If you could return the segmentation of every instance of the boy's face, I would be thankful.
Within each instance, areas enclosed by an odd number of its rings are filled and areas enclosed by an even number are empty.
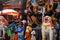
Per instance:
[[[20,24],[17,26],[22,26]]]
[[[18,28],[19,27],[21,27],[23,26],[19,24]]]

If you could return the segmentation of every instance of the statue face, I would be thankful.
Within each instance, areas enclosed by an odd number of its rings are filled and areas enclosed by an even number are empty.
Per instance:
[[[48,22],[48,19],[45,19],[45,22]]]
[[[49,16],[45,16],[44,18],[44,22],[50,22],[51,21],[51,17]]]

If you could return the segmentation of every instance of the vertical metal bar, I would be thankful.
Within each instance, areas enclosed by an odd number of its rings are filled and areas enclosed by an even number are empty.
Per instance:
[[[44,18],[45,8],[43,6],[42,11],[42,24],[44,20]]]
[[[26,4],[27,0],[21,0],[21,4],[22,2],[21,6],[21,10],[24,15],[24,11],[26,8]],[[25,38],[26,27],[25,25],[24,29],[24,33],[23,34]]]

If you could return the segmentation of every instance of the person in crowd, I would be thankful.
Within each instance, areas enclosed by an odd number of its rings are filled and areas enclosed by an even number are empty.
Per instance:
[[[33,11],[32,13],[27,15],[27,21],[28,21],[28,24],[31,24],[32,25],[32,28],[37,28],[37,26],[40,26],[41,25],[41,22],[38,21],[37,16]],[[41,40],[41,38],[39,38],[39,36],[41,37],[41,35],[39,35],[39,33],[37,32],[38,35],[36,35],[36,40],[38,39],[38,40]],[[42,33],[40,32],[40,34]],[[41,30],[40,30],[41,31]],[[39,35],[39,36],[38,35]],[[38,36],[38,37],[37,36]],[[39,39],[38,38],[39,38]]]
[[[36,22],[38,21],[36,16],[38,16],[36,14],[32,14],[31,17],[32,25],[34,29],[37,25],[40,26],[40,23]]]
[[[39,39],[37,40],[42,40],[42,37],[41,26],[38,26],[38,25],[33,29],[35,30],[35,34],[36,40]]]
[[[24,32],[23,34],[25,38],[26,26],[28,25],[26,20],[22,20]]]
[[[35,34],[36,34],[35,30],[32,30],[31,33],[31,40],[36,40]]]
[[[8,39],[10,40],[11,35],[11,31],[9,27],[6,31],[7,35],[8,35]]]
[[[53,24],[50,16],[46,16],[45,15],[44,20],[42,24],[42,40],[46,40],[46,37],[49,33],[49,40],[53,40],[53,35],[54,25]]]
[[[13,21],[12,23],[7,26],[11,29],[11,33],[13,34],[14,33],[14,29],[16,25],[15,24]]]
[[[3,40],[10,40],[9,35],[8,37],[7,33],[5,33],[5,38],[4,36],[5,39]]]
[[[30,24],[26,27],[25,38],[27,40],[31,40],[31,34],[32,28]]]
[[[57,21],[55,27],[57,35],[56,38],[56,40],[60,40],[59,37],[60,26],[58,22]]]
[[[56,11],[52,10],[52,5],[49,5],[49,9],[48,9],[46,14],[44,15],[53,16],[51,15],[55,13],[54,12]]]
[[[4,27],[8,25],[8,23],[6,19],[2,16],[0,14],[0,37],[4,39],[5,32],[5,28]]]
[[[35,30],[36,32],[35,36],[36,38],[36,40],[39,39],[37,40],[41,40],[41,34],[41,30],[39,30],[40,32],[36,31],[39,29],[38,28],[41,28],[39,27],[41,23],[42,22],[39,22],[36,14],[33,14],[31,17],[33,23],[32,24],[33,28],[37,28]],[[39,33],[40,33],[40,34],[39,35]]]
[[[37,19],[38,21],[36,22],[42,23],[42,13],[37,12],[39,13],[35,14],[37,15]]]
[[[56,32],[54,33],[57,33],[56,40],[59,40],[59,28],[60,30],[59,22],[60,24],[59,20],[60,16],[60,12],[58,12],[55,10],[53,10],[53,13],[51,17],[52,17],[52,19],[55,29]],[[54,39],[55,39],[55,38],[54,37]]]
[[[24,40],[23,33],[23,24],[24,23],[20,22],[17,29],[16,30],[17,34],[18,32],[18,40]]]
[[[9,40],[8,36],[6,30],[7,32],[8,26],[8,25],[4,27],[5,29],[5,31],[4,40]]]
[[[14,30],[17,24],[15,24],[14,20],[12,23],[7,26],[10,28],[11,32],[11,40],[13,40],[14,32]]]
[[[18,40],[18,34],[15,30],[14,35],[14,40]]]
[[[52,23],[54,24],[54,28],[55,28],[53,31],[53,40],[57,39],[56,38],[56,27],[55,29],[57,20],[54,13],[53,15],[52,13],[51,20],[52,18]]]
[[[0,25],[0,36],[2,38],[4,38],[5,32],[4,27],[2,27],[2,29]]]

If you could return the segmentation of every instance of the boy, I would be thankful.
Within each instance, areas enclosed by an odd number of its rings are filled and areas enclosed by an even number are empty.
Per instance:
[[[16,30],[17,34],[18,32],[18,40],[24,40],[23,33],[23,26],[22,28],[23,24],[24,23],[20,22],[17,29]]]

